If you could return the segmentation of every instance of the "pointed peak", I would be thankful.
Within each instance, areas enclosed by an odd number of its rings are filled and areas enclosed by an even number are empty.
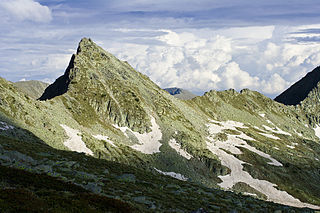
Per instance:
[[[89,38],[84,37],[84,38],[81,39],[78,46],[77,50],[77,54],[82,53],[80,52],[91,50],[92,52],[93,48],[95,50],[101,50],[99,51],[103,50]]]

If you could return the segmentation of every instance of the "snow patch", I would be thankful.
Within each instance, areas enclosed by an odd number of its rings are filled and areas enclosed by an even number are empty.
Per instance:
[[[276,166],[282,166],[282,164],[270,156],[270,155],[260,151],[256,149],[256,148],[249,145],[243,140],[255,140],[242,132],[241,133],[240,135],[228,135],[228,137],[227,141],[214,141],[213,138],[210,138],[210,141],[213,142],[216,147],[220,149],[224,149],[229,151],[234,154],[242,154],[241,150],[236,147],[242,147],[247,149],[261,156],[270,160],[272,162],[268,162],[268,164]],[[212,122],[218,123],[223,126],[216,125],[218,124],[211,123],[207,125],[209,129],[209,133],[212,135],[216,134],[225,129],[237,130],[236,127],[242,128],[246,128],[243,123],[238,122],[234,121],[226,121],[224,122],[214,121]]]
[[[273,147],[274,149],[279,150],[281,150],[277,147]]]
[[[71,151],[82,152],[87,154],[93,156],[93,152],[89,149],[87,148],[85,144],[82,140],[81,136],[79,136],[80,132],[80,131],[73,129],[65,125],[61,124],[60,125],[65,131],[69,138],[64,143],[64,145],[70,149]]]
[[[315,134],[320,140],[320,126],[316,125],[316,126],[317,127],[313,128],[315,132]]]
[[[265,129],[274,133],[286,135],[291,136],[291,134],[282,130],[281,129],[277,127],[273,128],[270,127],[265,125],[262,125]]]
[[[294,131],[299,137],[303,137],[303,135],[295,130]]]
[[[288,148],[292,149],[296,148],[294,147],[296,146],[286,145]]]
[[[189,160],[193,157],[193,156],[181,148],[181,145],[178,143],[177,143],[175,139],[170,139],[169,142],[169,146],[172,148],[179,154],[185,158]]]
[[[211,123],[210,124],[208,127],[209,127],[209,132],[213,134],[216,134],[222,131],[223,130],[229,129],[231,130],[235,130],[237,131],[236,127],[241,128],[249,128],[245,126],[244,125],[244,124],[240,122],[228,120],[229,121],[220,121],[210,120]],[[217,123],[219,124],[216,124]]]
[[[250,196],[257,197],[257,195],[253,193],[243,192],[244,195],[249,195]]]
[[[280,138],[271,134],[265,132],[266,129],[268,131],[274,132],[273,133],[286,135],[291,136],[291,134],[282,130],[279,128],[278,127],[272,128],[268,126],[264,125],[262,125],[265,130],[261,130],[263,129],[258,128],[260,127],[254,126],[254,128],[259,130],[265,133],[259,133],[259,134],[272,139],[276,140],[280,140]],[[271,121],[267,120],[267,122],[273,125],[274,125]]]
[[[277,127],[276,128],[275,134],[276,133],[285,135],[292,136],[290,133],[284,131]]]
[[[107,142],[113,146],[113,147],[117,147],[109,138],[108,136],[98,135],[93,135],[93,137],[99,140],[103,140]]]
[[[279,140],[280,140],[280,138],[276,136],[266,133],[259,133],[259,134],[272,139]]]
[[[218,141],[214,140],[214,136],[217,132],[217,125],[210,123],[208,126],[210,136],[208,136],[207,147],[212,153],[218,156],[221,161],[221,164],[227,167],[231,170],[230,174],[223,176],[218,177],[223,181],[219,185],[223,188],[227,189],[231,189],[236,183],[241,182],[247,183],[249,185],[253,188],[267,196],[269,201],[272,201],[277,203],[299,207],[319,208],[318,206],[310,205],[312,204],[303,203],[286,192],[277,189],[275,184],[272,183],[265,180],[254,179],[249,173],[243,170],[243,166],[244,162],[235,157],[233,154],[241,154],[241,150],[236,147],[243,147],[260,155],[270,160],[269,164],[276,166],[282,166],[282,164],[273,158],[269,155],[260,151],[255,148],[250,146],[244,141],[237,137],[232,135],[228,135],[227,141]],[[230,154],[223,150],[226,150],[232,153]]]
[[[6,131],[12,129],[14,129],[14,126],[12,126],[6,123],[7,122],[0,121],[0,130]]]
[[[160,170],[159,170],[156,168],[154,168],[156,171],[164,175],[170,176],[177,179],[184,181],[186,181],[189,179],[185,177],[181,174],[173,172],[164,172]]]
[[[134,136],[138,139],[139,143],[131,146],[130,147],[145,154],[151,154],[160,152],[160,148],[162,144],[158,141],[160,141],[162,137],[162,133],[159,126],[156,122],[154,117],[150,116],[151,118],[151,124],[152,124],[151,128],[151,132],[147,133],[140,134],[139,132],[135,132],[130,129],[131,128],[125,127],[120,127],[116,125],[112,125],[115,127],[119,129],[128,137],[127,131],[131,132]]]
[[[266,120],[267,123],[272,124],[273,124],[270,120]]]
[[[270,120],[267,120],[268,123],[273,125],[274,126],[275,126],[275,129],[265,125],[262,125],[266,130],[271,131],[275,133],[280,134],[291,136],[291,134],[282,130],[273,124]]]
[[[263,113],[259,114],[259,115],[264,118],[266,116],[264,115],[266,114]]]

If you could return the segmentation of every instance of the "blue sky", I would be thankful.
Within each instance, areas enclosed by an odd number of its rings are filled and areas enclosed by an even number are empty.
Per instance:
[[[147,75],[161,87],[181,87],[199,94],[212,89],[221,90],[231,88],[238,90],[245,88],[256,90],[270,97],[275,96],[320,64],[320,4],[315,0],[259,1],[247,0],[200,0],[196,1],[186,0],[133,0],[129,1],[117,0],[70,1],[64,0],[0,0],[0,76],[12,81],[27,80],[33,79],[51,82],[64,73],[71,56],[75,51],[78,43],[82,37],[89,37],[104,48],[121,59],[126,60],[139,71]]]

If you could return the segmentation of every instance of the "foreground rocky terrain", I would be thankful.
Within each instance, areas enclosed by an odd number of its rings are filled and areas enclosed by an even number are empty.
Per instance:
[[[0,78],[0,144],[1,182],[0,209],[11,211],[27,211],[33,208],[43,211],[47,208],[54,213],[63,209],[74,211],[85,208],[90,211],[152,212],[191,212],[202,208],[209,212],[219,211],[256,212],[277,211],[310,212],[320,207],[320,146],[319,141],[320,133],[314,107],[308,108],[309,103],[306,99],[303,105],[287,106],[272,100],[257,92],[245,89],[240,92],[231,89],[224,91],[210,91],[201,96],[188,100],[179,100],[160,88],[146,76],[136,71],[126,62],[121,61],[102,49],[89,39],[83,38],[80,43],[76,53],[72,57],[65,73],[46,89],[37,101],[14,84]],[[314,100],[312,107],[320,101]]]

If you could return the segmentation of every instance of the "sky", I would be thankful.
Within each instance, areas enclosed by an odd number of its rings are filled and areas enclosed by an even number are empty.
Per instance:
[[[198,94],[211,90],[222,90],[232,88],[239,90],[246,88],[258,91],[272,98],[279,94],[320,64],[320,4],[315,0],[258,0],[156,0],[90,0],[0,0],[0,76],[11,81],[36,80],[51,82],[64,73],[72,54],[74,53],[81,38],[89,37],[99,45],[122,60],[128,61],[135,69],[145,74],[161,87],[180,87]]]

